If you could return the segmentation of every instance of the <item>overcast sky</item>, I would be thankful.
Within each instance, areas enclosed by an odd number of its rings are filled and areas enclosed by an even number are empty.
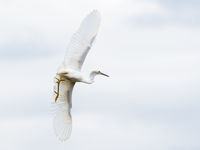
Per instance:
[[[103,150],[134,150],[200,150],[200,91],[200,41],[200,2],[196,0],[98,0],[75,0],[71,1],[65,0],[0,0],[0,66],[1,70],[0,79],[0,96],[1,100],[0,111],[0,149],[7,150],[42,150],[46,149],[51,150]],[[64,143],[60,142],[54,134],[52,124],[51,101],[53,78],[59,65],[63,59],[66,47],[72,35],[77,29],[82,19],[94,9],[98,9],[103,17],[99,32],[93,47],[87,57],[82,70],[85,74],[94,69],[98,69],[110,75],[110,78],[98,77],[93,85],[87,85],[80,83],[76,84],[73,93],[73,129],[71,138]]]

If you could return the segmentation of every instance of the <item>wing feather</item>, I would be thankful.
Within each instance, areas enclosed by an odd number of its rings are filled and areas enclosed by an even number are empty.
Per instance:
[[[94,10],[83,20],[78,30],[72,37],[67,49],[64,61],[64,65],[69,68],[77,70],[81,70],[82,65],[92,45],[93,41],[94,41],[98,31],[101,19],[100,15],[98,11]]]
[[[74,69],[75,70],[80,71],[83,63],[94,41],[98,31],[101,19],[98,11],[94,10],[83,20],[78,30],[72,37],[67,49],[65,56],[64,61],[58,69],[58,72],[60,72],[66,68]],[[75,84],[76,83],[71,81],[67,80],[66,81],[62,81],[60,82],[59,91],[59,95],[57,100],[55,104],[54,102],[55,108],[55,115],[53,120],[54,128],[56,134],[61,141],[65,141],[66,140],[70,137],[72,129],[72,120],[71,116],[72,100],[72,91]],[[55,83],[55,86],[57,86],[57,83]]]
[[[72,100],[72,91],[75,84],[75,83],[68,80],[64,81],[62,81],[60,82],[59,91],[59,95],[57,100],[55,104],[54,102],[55,109],[54,114],[53,124],[55,133],[60,140],[63,141],[67,140],[70,137],[72,129],[72,120],[71,116]],[[57,86],[56,82],[55,85],[56,86]]]

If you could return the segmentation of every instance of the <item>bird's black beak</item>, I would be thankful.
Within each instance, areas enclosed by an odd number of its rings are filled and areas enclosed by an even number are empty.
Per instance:
[[[108,77],[110,76],[99,71],[100,74],[105,76]]]

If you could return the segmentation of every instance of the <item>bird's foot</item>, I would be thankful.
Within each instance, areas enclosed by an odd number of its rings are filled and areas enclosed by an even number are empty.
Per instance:
[[[64,80],[56,78],[57,81],[56,82],[58,85],[61,81],[65,81]]]
[[[59,86],[61,81],[65,81],[64,80],[56,78],[57,82],[56,80],[57,86],[57,93],[55,90],[54,93],[56,94],[55,101],[56,102],[59,96]]]

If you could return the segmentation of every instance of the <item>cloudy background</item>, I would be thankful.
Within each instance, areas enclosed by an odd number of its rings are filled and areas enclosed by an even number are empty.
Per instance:
[[[0,0],[0,66],[1,70],[0,79],[0,149],[7,150],[33,150],[37,149],[60,150],[123,150],[195,150],[200,149],[200,78],[200,41],[200,2],[196,0],[98,0],[88,0],[84,1],[78,0]],[[51,106],[50,104],[52,91],[53,77],[58,66],[62,60],[67,43],[78,27],[82,19],[94,8],[100,10],[102,17],[102,23],[96,41],[85,62],[82,70],[86,74],[93,69],[98,69],[110,75],[110,78],[98,77],[93,85],[76,84],[73,94],[73,130],[71,138],[64,143],[58,141],[54,134],[52,126]]]

